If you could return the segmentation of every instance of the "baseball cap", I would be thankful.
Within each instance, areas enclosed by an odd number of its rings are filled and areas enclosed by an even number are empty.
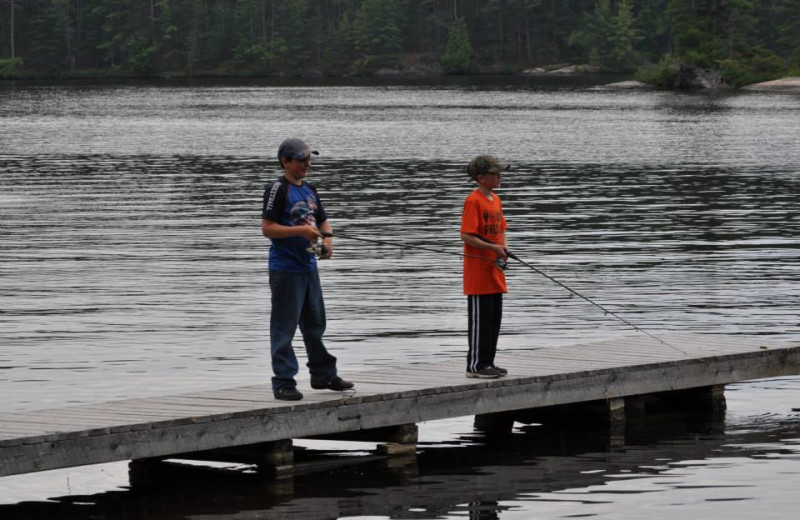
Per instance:
[[[510,169],[510,164],[501,163],[497,158],[491,155],[478,155],[470,161],[467,167],[467,172],[472,178],[476,178],[478,175],[490,173],[496,173]]]
[[[278,156],[279,160],[283,158],[300,159],[306,159],[310,154],[319,155],[319,152],[315,150],[311,150],[309,146],[302,140],[298,138],[287,138],[279,145]]]

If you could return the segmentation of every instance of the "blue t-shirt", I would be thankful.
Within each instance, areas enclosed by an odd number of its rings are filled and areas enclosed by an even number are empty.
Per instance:
[[[321,201],[314,187],[305,181],[299,186],[294,185],[287,181],[285,177],[281,178],[265,190],[263,202],[262,218],[285,226],[308,225],[318,226],[328,219]],[[281,239],[271,239],[272,243],[269,256],[269,270],[300,273],[313,272],[317,268],[315,255],[307,251],[310,245],[307,239],[300,237],[290,237]]]

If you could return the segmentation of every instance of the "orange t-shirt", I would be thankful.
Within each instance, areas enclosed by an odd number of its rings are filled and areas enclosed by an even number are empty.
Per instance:
[[[477,188],[466,198],[462,215],[461,233],[479,235],[497,244],[502,244],[502,238],[507,226],[503,213],[501,200],[496,194],[492,194],[493,200],[488,200]],[[464,261],[463,278],[464,294],[471,295],[506,293],[507,289],[504,272],[493,263],[496,258],[495,252],[477,248],[464,244]],[[486,258],[474,258],[474,256]]]

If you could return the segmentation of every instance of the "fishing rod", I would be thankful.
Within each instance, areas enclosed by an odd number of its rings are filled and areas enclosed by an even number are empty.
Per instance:
[[[440,254],[444,254],[466,258],[472,258],[489,261],[493,261],[498,268],[504,271],[508,268],[507,262],[499,258],[493,260],[487,257],[449,251],[436,248],[414,245],[406,245],[395,242],[375,239],[371,239],[342,234],[337,232],[333,234],[326,232],[321,232],[322,236],[326,238],[331,237],[335,237],[384,245],[392,246],[401,250],[416,249],[423,250]]]
[[[654,335],[586,296],[575,290],[538,268],[524,261],[505,248],[506,255],[519,263],[551,281],[568,291],[571,295],[575,295],[603,311],[605,315],[609,315],[632,328],[636,331],[644,334],[660,343],[671,347],[688,356],[686,352],[674,345]],[[416,249],[437,253],[468,258],[476,258],[486,260],[491,260],[481,256],[453,252],[425,246],[401,244],[396,242],[374,239],[353,236],[348,234],[322,232],[322,237],[335,237],[396,247],[401,250]],[[498,258],[495,262],[496,266],[502,270],[507,268],[506,262]],[[474,235],[485,242],[493,243],[481,235]]]
[[[623,323],[661,343],[676,349],[686,355],[688,354],[681,349],[660,338],[657,337],[645,330],[629,321],[577,291],[530,264],[524,261],[514,254],[506,249],[505,251],[508,257],[513,259],[560,286],[567,290],[571,295],[575,295],[579,297],[598,308],[604,311],[605,315],[610,315]]]

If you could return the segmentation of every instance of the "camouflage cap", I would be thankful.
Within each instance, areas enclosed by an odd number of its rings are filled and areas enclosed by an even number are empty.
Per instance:
[[[510,164],[503,164],[495,157],[491,155],[480,155],[473,158],[469,163],[467,167],[467,172],[474,180],[478,175],[492,173],[496,173],[510,169]]]

